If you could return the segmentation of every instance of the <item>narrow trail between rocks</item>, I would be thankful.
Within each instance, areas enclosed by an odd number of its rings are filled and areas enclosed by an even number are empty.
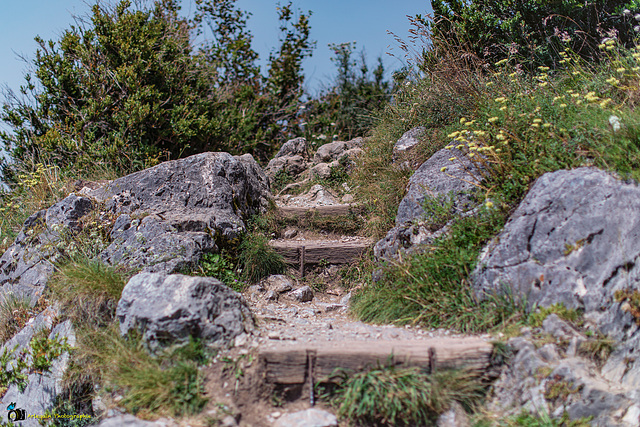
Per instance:
[[[240,425],[297,425],[283,419],[288,412],[305,410],[318,403],[310,386],[329,377],[338,369],[355,372],[388,364],[419,366],[432,372],[437,369],[466,368],[481,373],[489,367],[493,348],[489,336],[472,337],[454,334],[447,330],[427,331],[419,328],[388,325],[371,325],[355,320],[349,312],[351,292],[343,288],[339,268],[354,262],[375,243],[370,239],[355,235],[344,235],[306,227],[287,227],[282,236],[268,242],[282,256],[290,267],[288,275],[271,276],[243,293],[259,325],[253,334],[237,337],[233,351],[238,361],[248,355],[258,363],[246,364],[247,372],[253,372],[253,379],[235,380],[235,389],[231,385],[233,379],[223,384],[236,395],[235,402],[242,415]],[[317,185],[301,196],[277,196],[276,203],[280,215],[292,219],[316,218],[338,220],[357,211],[357,206],[343,203],[327,189]],[[271,396],[281,408],[264,403],[270,398],[265,394],[261,400],[255,398],[265,387],[272,392],[279,389],[285,400]]]

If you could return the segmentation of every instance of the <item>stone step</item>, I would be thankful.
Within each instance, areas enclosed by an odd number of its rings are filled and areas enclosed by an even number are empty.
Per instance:
[[[264,369],[264,378],[268,383],[286,385],[305,384],[311,376],[314,383],[331,381],[332,375],[339,369],[356,372],[391,364],[395,366],[418,366],[430,372],[451,369],[465,369],[480,376],[490,371],[493,349],[492,344],[480,338],[470,337],[468,338],[434,338],[406,341],[395,340],[377,341],[340,341],[318,342],[307,344],[280,344],[269,347],[264,347],[259,350],[259,361]]]
[[[330,264],[343,264],[351,262],[373,245],[373,241],[369,239],[357,237],[353,237],[352,240],[273,240],[268,243],[278,253],[283,256],[287,263],[297,265],[318,264],[322,262],[326,262]]]
[[[281,216],[289,218],[305,217],[312,215],[318,217],[326,217],[347,215],[358,212],[361,208],[357,205],[345,204],[338,204],[336,205],[313,206],[309,207],[289,206],[279,206],[279,212]]]

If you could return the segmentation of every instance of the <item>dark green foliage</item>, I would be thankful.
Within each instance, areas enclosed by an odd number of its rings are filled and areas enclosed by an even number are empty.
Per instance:
[[[36,39],[39,45],[34,62],[34,74],[26,76],[27,84],[21,88],[21,93],[36,102],[19,101],[17,97],[3,107],[2,119],[14,129],[14,136],[4,132],[1,136],[15,160],[36,159],[68,168],[79,168],[102,163],[116,166],[120,170],[137,169],[153,163],[161,155],[177,156],[188,147],[197,150],[209,145],[216,130],[212,118],[215,106],[210,77],[191,55],[188,23],[177,16],[176,6],[172,1],[158,2],[149,10],[134,9],[129,0],[122,0],[113,8],[98,4],[93,6],[90,24],[80,24],[64,31],[58,42]]]
[[[561,59],[557,53],[568,46],[586,60],[595,61],[602,59],[597,47],[603,38],[616,34],[625,45],[630,46],[632,41],[632,27],[638,24],[632,16],[639,11],[635,1],[604,0],[556,0],[552,1],[530,0],[515,2],[508,0],[489,1],[455,0],[431,0],[434,18],[429,25],[434,37],[490,63],[511,57],[516,58],[519,63],[530,68],[540,65],[556,67]],[[425,49],[424,56],[428,64],[437,61],[437,57]],[[626,15],[622,13],[626,7],[635,13]],[[426,23],[424,18],[416,17]]]
[[[7,93],[0,117],[13,131],[0,134],[0,138],[16,163],[3,165],[3,179],[20,187],[19,173],[32,171],[37,163],[60,166],[64,172],[73,170],[77,174],[100,167],[122,174],[154,165],[162,159],[171,159],[204,151],[226,151],[236,154],[250,152],[264,160],[277,149],[277,145],[298,132],[296,115],[303,82],[301,63],[311,52],[313,45],[309,40],[309,13],[301,14],[294,20],[291,5],[279,8],[282,35],[280,48],[270,56],[269,77],[261,77],[257,63],[257,55],[251,48],[251,35],[246,29],[247,13],[236,9],[234,0],[199,0],[194,21],[179,17],[177,1],[159,0],[148,6],[125,0],[119,0],[113,7],[100,3],[93,6],[91,16],[77,20],[78,24],[63,32],[58,41],[47,41],[37,38],[39,48],[33,61],[33,68],[19,94]],[[202,34],[205,27],[211,29],[213,40],[203,42],[200,50],[193,48],[193,34]]]
[[[355,43],[349,42],[340,44],[330,44],[329,47],[334,53],[332,60],[337,66],[337,74],[331,87],[316,98],[306,103],[302,115],[306,123],[305,128],[305,135],[309,140],[320,135],[335,135],[344,140],[365,135],[377,121],[378,111],[391,99],[391,87],[389,82],[384,80],[384,69],[381,58],[371,74],[367,64],[364,51],[360,53],[359,61],[354,60]]]
[[[195,273],[202,276],[213,277],[221,281],[226,285],[237,291],[241,291],[244,285],[240,281],[234,264],[227,253],[220,254],[206,253],[203,256]]]

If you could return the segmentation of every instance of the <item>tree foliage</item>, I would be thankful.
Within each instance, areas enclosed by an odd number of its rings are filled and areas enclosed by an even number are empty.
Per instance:
[[[390,100],[392,87],[389,82],[384,79],[385,70],[381,58],[378,58],[376,67],[370,72],[364,51],[360,52],[358,60],[353,57],[357,47],[354,41],[338,44],[330,44],[329,47],[334,53],[332,60],[336,66],[337,73],[332,86],[318,97],[308,102],[303,115],[306,122],[306,131],[307,135],[328,133],[337,135],[344,139],[365,135],[375,122],[378,110]]]
[[[258,55],[251,47],[251,35],[245,27],[249,14],[235,8],[235,0],[197,0],[197,16],[191,21],[179,16],[178,2],[174,0],[157,0],[150,6],[133,5],[130,0],[119,0],[115,5],[95,4],[88,19],[78,21],[55,42],[36,38],[39,46],[32,64],[33,70],[25,76],[26,82],[17,93],[8,92],[0,117],[13,131],[0,134],[0,138],[15,161],[13,165],[3,164],[3,179],[9,182],[16,181],[16,170],[40,162],[57,165],[65,169],[80,169],[102,164],[118,172],[127,172],[145,167],[163,158],[172,158],[203,151],[228,151],[232,153],[252,153],[266,159],[291,134],[303,82],[301,61],[311,53],[309,14],[299,13],[296,20],[290,4],[278,9],[282,25],[282,47],[270,57],[269,75],[263,78],[256,63]],[[198,50],[194,46],[194,37],[205,33],[206,27],[213,34]]]
[[[555,67],[560,59],[558,53],[567,46],[587,60],[596,61],[600,58],[598,46],[603,38],[617,34],[619,40],[626,44],[631,42],[633,24],[637,25],[631,14],[622,14],[625,8],[638,9],[637,1],[603,0],[498,0],[490,2],[466,0],[431,0],[434,18],[430,26],[435,39],[445,40],[451,45],[464,50],[492,63],[511,56],[517,57],[521,64],[536,66],[544,65]]]

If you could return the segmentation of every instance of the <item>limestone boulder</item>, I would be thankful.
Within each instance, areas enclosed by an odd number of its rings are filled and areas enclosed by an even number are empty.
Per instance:
[[[216,279],[208,277],[195,277],[176,274],[170,275],[155,273],[139,273],[130,279],[123,291],[116,312],[120,325],[120,334],[125,335],[136,329],[152,351],[162,347],[189,342],[189,337],[200,338],[209,346],[223,346],[237,336],[252,329],[254,325],[253,317],[242,296]]]
[[[415,148],[426,136],[426,127],[420,126],[412,129],[404,133],[400,139],[394,144],[392,158],[392,162],[397,163],[405,163],[409,166],[408,162],[410,154]]]
[[[293,176],[296,176],[306,170],[309,157],[307,140],[304,138],[297,138],[285,142],[274,158],[270,160],[265,170],[267,176],[272,180],[279,173],[284,171]]]
[[[419,167],[409,180],[406,194],[399,205],[396,217],[396,226],[390,230],[384,238],[377,242],[374,248],[374,253],[377,258],[391,259],[397,257],[400,252],[411,252],[423,245],[428,244],[448,230],[450,223],[441,224],[435,228],[432,219],[428,216],[423,207],[428,199],[431,203],[450,204],[451,215],[464,216],[474,213],[475,205],[472,194],[475,188],[474,183],[478,183],[482,180],[482,176],[478,168],[461,151],[454,148],[450,149],[445,148],[437,152]]]
[[[317,150],[314,156],[313,161],[314,164],[327,163],[338,160],[345,154],[349,155],[356,156],[360,153],[364,140],[363,138],[356,138],[349,141],[337,141],[322,145]],[[354,149],[359,149],[352,152],[348,152]]]
[[[205,252],[216,252],[220,245],[233,244],[246,228],[246,218],[267,208],[271,196],[267,177],[250,155],[235,157],[225,153],[202,153],[188,158],[163,163],[152,168],[120,178],[92,194],[106,203],[106,209],[117,217],[111,233],[112,243],[101,253],[101,259],[110,264],[124,264],[130,268],[150,272],[170,273],[194,266]]]
[[[0,293],[4,295],[11,293],[20,297],[29,298],[33,307],[45,289],[46,284],[54,269],[53,264],[64,251],[64,247],[59,244],[64,234],[72,233],[78,231],[80,218],[92,211],[94,204],[89,198],[81,197],[72,194],[49,208],[35,213],[26,220],[21,231],[13,243],[0,258]]]
[[[569,308],[582,310],[586,319],[603,333],[617,341],[616,349],[602,370],[609,380],[625,385],[640,386],[640,361],[635,356],[640,350],[640,322],[631,308],[630,301],[640,290],[640,186],[631,182],[625,182],[610,174],[594,168],[578,168],[547,173],[537,180],[511,217],[501,233],[484,249],[471,280],[478,299],[509,289],[515,297],[526,300],[530,308],[560,303]]]

